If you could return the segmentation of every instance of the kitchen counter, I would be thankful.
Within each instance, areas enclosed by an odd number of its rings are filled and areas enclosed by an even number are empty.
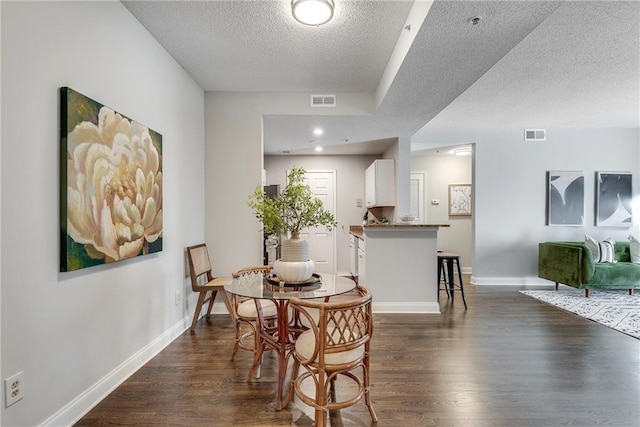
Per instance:
[[[359,283],[371,290],[374,300],[374,310],[381,312],[439,313],[437,274],[437,235],[439,227],[448,227],[448,224],[422,224],[399,223],[395,224],[381,224],[353,225],[349,227],[349,232],[361,239],[361,262],[358,266]]]
[[[379,224],[357,225],[349,225],[349,232],[359,238],[364,239],[364,233],[365,229],[382,229],[384,228],[401,229],[436,228],[443,227],[449,227],[449,224],[425,224],[403,223],[395,223],[391,224]]]

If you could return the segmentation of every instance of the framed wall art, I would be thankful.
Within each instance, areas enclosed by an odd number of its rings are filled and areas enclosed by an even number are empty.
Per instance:
[[[135,121],[66,86],[60,89],[60,232],[60,271],[71,271],[162,251],[163,212],[162,135]]]
[[[628,228],[632,226],[632,209],[631,205],[632,197],[632,174],[628,172],[602,172],[598,171],[595,177],[596,183],[595,206],[595,225],[609,227],[624,227]]]
[[[547,225],[554,226],[584,226],[584,174],[580,171],[547,171],[547,212],[546,219]]]
[[[472,213],[471,184],[450,184],[448,197],[449,199],[449,216],[470,216]]]

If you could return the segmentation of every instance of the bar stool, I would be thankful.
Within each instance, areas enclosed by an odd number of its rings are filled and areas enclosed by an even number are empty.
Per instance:
[[[459,259],[459,255],[453,253],[441,252],[437,252],[437,264],[438,271],[437,278],[439,290],[437,291],[443,290],[440,286],[443,281],[444,283],[444,289],[447,292],[447,296],[453,298],[454,287],[459,287],[465,308],[467,310],[467,305],[464,293],[463,281]],[[457,270],[459,280],[459,284],[456,284],[454,278],[454,262],[457,266]]]

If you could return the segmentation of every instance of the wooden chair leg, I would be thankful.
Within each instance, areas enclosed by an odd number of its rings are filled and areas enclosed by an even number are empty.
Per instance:
[[[250,325],[253,330],[254,345],[253,348],[254,356],[256,355],[261,345],[261,339],[259,334],[255,325]],[[255,379],[259,379],[261,375],[261,367],[263,360],[263,358],[261,354],[259,363],[255,369]],[[249,374],[248,372],[247,382],[251,381],[253,370],[250,370]]]
[[[194,314],[191,327],[190,330],[191,333],[194,333],[196,324],[199,318],[200,311],[205,300],[208,292],[206,291],[201,291],[203,292],[199,292],[199,295]]]
[[[230,314],[233,313],[231,302],[227,293],[223,288],[220,293],[224,303],[227,309]]]
[[[234,345],[232,351],[231,360],[233,361],[234,360],[238,350],[239,346],[241,329],[240,325],[240,321],[236,319],[234,319],[234,326],[235,332]]]
[[[326,427],[327,419],[327,401],[328,397],[326,381],[327,381],[326,373],[322,370],[317,370],[316,396],[315,421],[316,427]]]
[[[590,294],[590,289],[585,289],[585,297],[588,298],[589,298]]]
[[[363,369],[364,394],[365,402],[370,414],[373,423],[377,423],[378,419],[376,414],[373,408],[370,397],[370,390],[369,367],[369,350],[367,349],[366,351]]]
[[[629,295],[632,296],[634,295],[634,289],[629,289]]]
[[[555,290],[558,291],[559,289],[559,283],[557,282],[555,282]]]
[[[206,315],[209,317],[211,313],[214,302],[217,292],[217,290],[212,290],[212,292],[211,296],[209,300],[209,303]]]

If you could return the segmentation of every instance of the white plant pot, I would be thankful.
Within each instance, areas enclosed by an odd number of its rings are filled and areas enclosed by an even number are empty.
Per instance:
[[[311,278],[313,274],[315,265],[313,261],[309,260],[307,261],[293,262],[278,260],[276,260],[273,265],[274,270],[278,280],[289,283],[298,283],[303,282]]]

